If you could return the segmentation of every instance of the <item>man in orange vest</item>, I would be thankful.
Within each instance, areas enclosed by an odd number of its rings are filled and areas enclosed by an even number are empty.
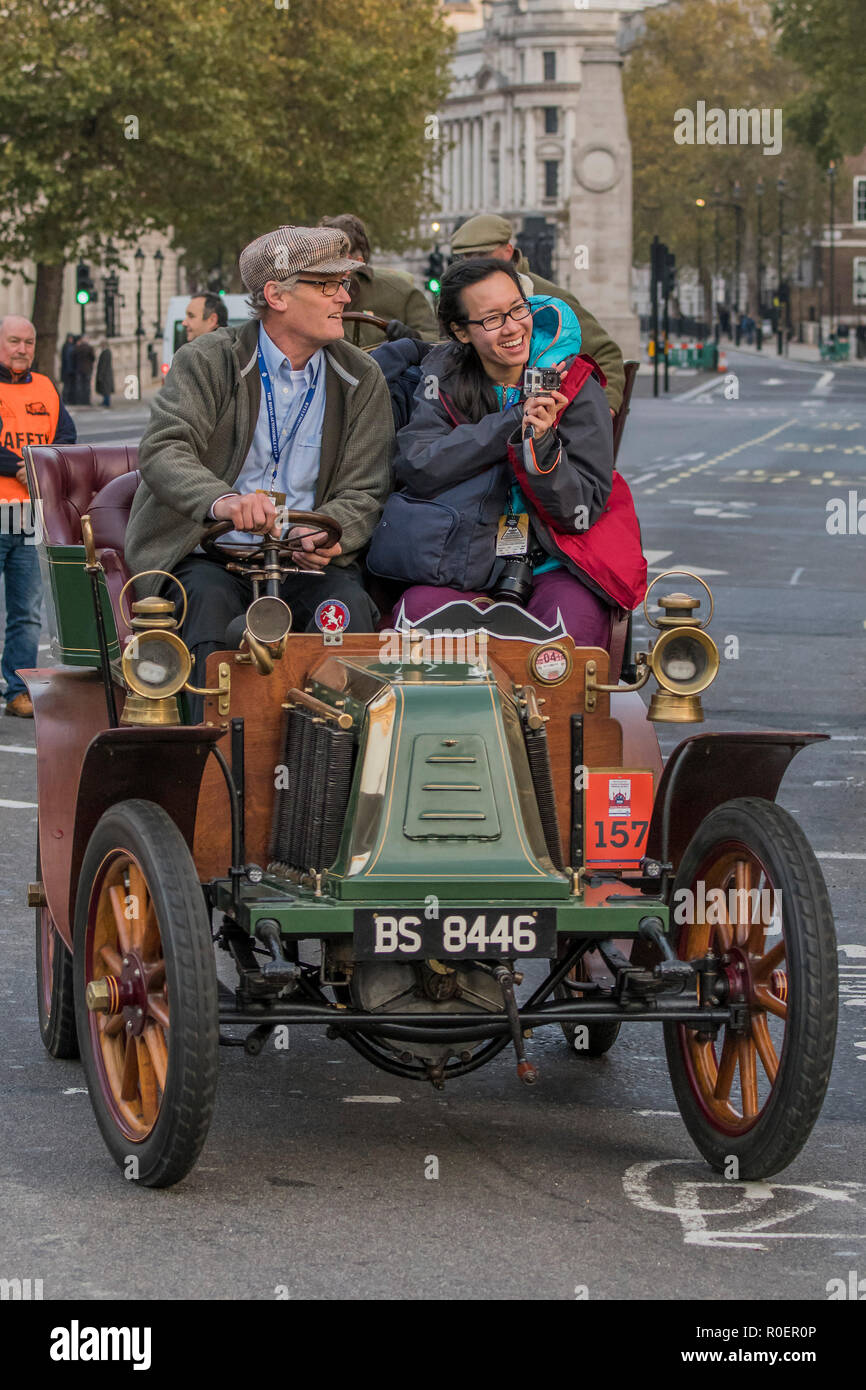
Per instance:
[[[76,441],[76,428],[49,377],[31,371],[36,341],[34,325],[22,316],[7,316],[0,320],[0,570],[4,576],[7,617],[2,663],[7,715],[33,717],[32,703],[17,670],[37,666],[41,613],[42,588],[36,547],[37,529],[31,507],[21,452],[25,445],[68,444]]]

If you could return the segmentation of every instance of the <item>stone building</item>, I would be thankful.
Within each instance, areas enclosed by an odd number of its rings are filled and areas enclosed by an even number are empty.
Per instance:
[[[631,154],[622,89],[620,43],[623,27],[654,0],[442,0],[458,34],[451,92],[439,117],[438,135],[442,145],[435,218],[444,244],[459,223],[480,211],[496,211],[513,222],[521,245],[535,269],[571,291],[597,315],[629,356],[638,352],[638,326],[631,295],[632,232]]]

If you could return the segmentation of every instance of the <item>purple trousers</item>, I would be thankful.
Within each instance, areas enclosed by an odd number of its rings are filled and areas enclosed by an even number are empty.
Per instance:
[[[525,607],[527,612],[547,626],[554,626],[559,610],[566,630],[577,646],[599,646],[606,649],[610,634],[611,608],[564,568],[540,575],[535,579],[532,593]],[[488,596],[476,591],[463,592],[455,588],[418,585],[407,589],[403,595],[404,613],[411,623],[420,623],[429,614],[449,602],[474,600]]]

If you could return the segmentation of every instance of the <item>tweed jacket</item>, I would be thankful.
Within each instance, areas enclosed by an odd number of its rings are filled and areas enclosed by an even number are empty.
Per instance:
[[[259,413],[262,385],[257,366],[258,321],[251,321],[239,329],[217,329],[178,349],[163,388],[155,398],[139,450],[140,485],[135,496],[126,533],[125,556],[132,573],[155,568],[169,571],[200,542],[213,502],[231,490],[250,449]],[[326,398],[320,466],[314,507],[333,517],[343,528],[342,553],[332,564],[348,565],[368,542],[392,486],[393,420],[387,385],[379,367],[367,354],[340,339],[326,346]],[[142,595],[159,589],[160,581],[156,576],[135,586]]]

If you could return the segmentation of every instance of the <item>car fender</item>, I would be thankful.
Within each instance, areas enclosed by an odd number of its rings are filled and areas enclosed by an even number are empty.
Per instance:
[[[684,739],[669,756],[657,788],[647,844],[648,857],[670,864],[676,869],[695,830],[708,813],[721,804],[736,797],[755,796],[774,802],[784,773],[793,757],[809,744],[827,739],[829,735],[812,732],[760,732],[756,733],[704,733]]]

